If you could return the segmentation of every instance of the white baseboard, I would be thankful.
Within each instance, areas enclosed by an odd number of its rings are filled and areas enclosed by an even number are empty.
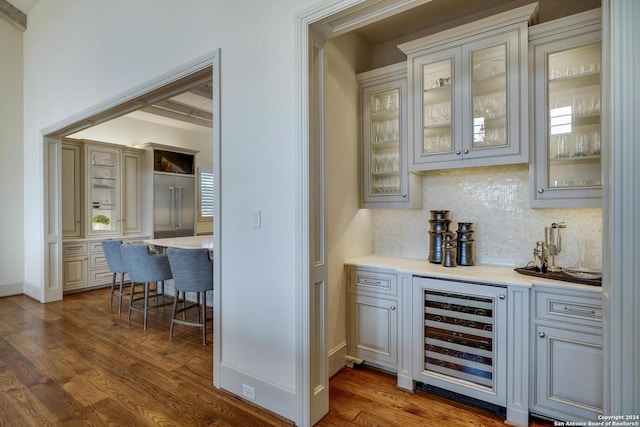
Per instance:
[[[221,362],[219,372],[215,372],[220,381],[220,387],[246,400],[291,420],[296,420],[299,415],[298,404],[298,397],[295,393],[295,390],[290,390],[261,378],[253,376],[248,373]],[[252,399],[246,397],[243,393],[243,387],[248,387],[253,389],[254,398]]]
[[[24,293],[23,288],[23,283],[16,283],[12,284],[1,284],[0,287],[0,297],[10,296],[15,295],[20,295]]]
[[[345,367],[347,363],[347,345],[345,341],[329,352],[329,377],[331,377]]]

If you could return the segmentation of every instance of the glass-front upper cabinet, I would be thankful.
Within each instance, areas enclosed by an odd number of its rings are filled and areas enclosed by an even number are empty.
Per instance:
[[[424,64],[422,69],[423,77],[422,81],[424,108],[423,126],[424,132],[421,146],[416,147],[421,150],[420,155],[429,155],[439,153],[449,153],[453,152],[454,122],[452,115],[457,106],[454,102],[453,86],[452,82],[454,58],[448,58]]]
[[[410,119],[410,131],[414,133],[410,139],[410,170],[419,171],[437,169],[519,163],[528,163],[528,148],[526,141],[528,116],[526,72],[527,24],[535,8],[530,5],[400,45],[399,49],[407,54],[409,67]]]
[[[119,212],[120,188],[120,150],[99,146],[87,145],[87,170],[88,182],[87,201],[89,205],[87,210],[89,214],[87,219],[89,235],[96,235],[119,234],[120,230]]]
[[[362,170],[363,174],[361,194],[361,206],[365,208],[422,208],[422,195],[421,177],[407,171],[407,95],[406,64],[402,63],[381,68],[358,75],[362,113]]]
[[[599,9],[553,22],[554,26],[544,25],[543,32],[533,31],[536,36],[531,42],[532,74],[532,95],[534,99],[534,122],[532,128],[532,139],[534,155],[532,173],[531,205],[535,207],[577,207],[600,206],[602,182],[601,157],[602,140],[601,133],[601,50],[599,16]]]
[[[502,43],[495,46],[471,52],[472,77],[471,86],[473,101],[472,125],[473,129],[471,144],[471,149],[479,149],[487,147],[507,146],[509,142],[508,137],[507,108],[509,104],[507,97],[507,43]]]

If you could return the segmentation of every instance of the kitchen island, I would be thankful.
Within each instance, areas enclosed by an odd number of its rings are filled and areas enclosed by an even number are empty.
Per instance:
[[[171,247],[185,249],[198,249],[205,248],[213,252],[213,235],[202,235],[200,236],[190,236],[166,238],[154,239],[148,239],[144,240],[144,243],[151,245],[162,251],[166,248]]]
[[[368,255],[347,260],[345,264],[348,291],[348,361],[352,363],[363,361],[396,372],[398,387],[413,391],[416,386],[444,390],[504,409],[509,424],[527,425],[530,412],[562,420],[594,420],[602,410],[602,287],[522,275],[507,266],[481,265],[449,268],[420,259]]]

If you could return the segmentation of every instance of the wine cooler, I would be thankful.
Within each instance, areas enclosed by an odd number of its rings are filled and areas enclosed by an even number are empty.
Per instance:
[[[421,326],[416,334],[415,342],[421,342],[416,348],[420,355],[416,358],[414,379],[423,383],[500,406],[506,406],[506,288],[427,278],[414,277],[415,302],[414,313],[419,313]]]

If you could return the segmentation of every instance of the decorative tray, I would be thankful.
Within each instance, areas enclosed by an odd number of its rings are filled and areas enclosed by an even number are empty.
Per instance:
[[[597,286],[601,286],[601,278],[594,279],[590,279],[573,277],[564,272],[549,272],[549,271],[542,273],[536,271],[534,267],[526,267],[522,268],[515,268],[514,270],[519,273],[526,275],[542,278],[565,281],[570,282],[583,284],[588,285]]]

